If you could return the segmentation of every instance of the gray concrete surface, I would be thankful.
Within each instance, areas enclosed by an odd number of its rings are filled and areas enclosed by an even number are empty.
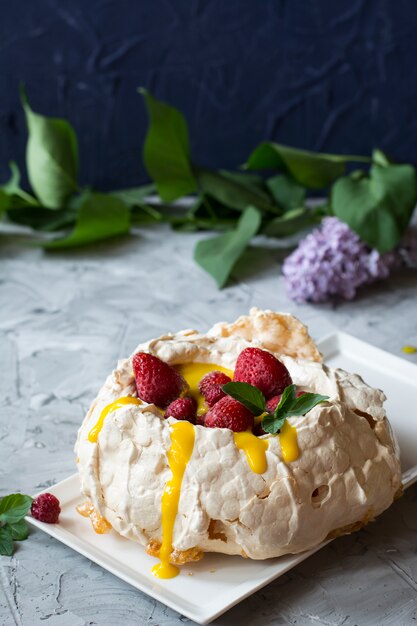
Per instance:
[[[164,229],[148,230],[131,237],[72,252],[46,254],[38,250],[19,247],[1,238],[0,265],[0,496],[17,489],[31,494],[74,473],[73,442],[86,407],[119,357],[129,354],[139,341],[171,329],[190,327],[204,330],[219,319],[231,320],[255,305],[293,312],[306,322],[316,339],[333,329],[342,329],[391,352],[417,362],[417,355],[407,357],[400,352],[403,344],[417,344],[417,273],[404,273],[365,291],[354,303],[316,306],[296,306],[285,294],[279,268],[283,253],[273,243],[250,250],[236,280],[226,290],[218,291],[210,278],[192,262],[192,248],[198,235],[174,234]],[[417,622],[417,487],[413,488],[378,520],[359,533],[339,539],[217,620],[219,626],[236,624],[260,626],[288,624],[323,624],[335,626],[409,625]],[[41,532],[33,529],[28,540],[19,544],[13,557],[0,557],[0,624],[63,626],[129,626],[138,625],[171,626],[190,621],[139,592]],[[416,418],[416,407],[410,407],[410,419]]]

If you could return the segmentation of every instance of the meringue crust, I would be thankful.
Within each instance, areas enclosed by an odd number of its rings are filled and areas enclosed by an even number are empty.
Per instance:
[[[240,317],[234,324],[218,323],[206,335],[191,330],[168,334],[140,345],[135,351],[146,351],[173,365],[191,363],[215,363],[232,371],[240,351],[249,346],[257,346],[272,352],[285,363],[295,383],[301,389],[329,396],[329,401],[315,407],[304,417],[289,418],[289,426],[296,429],[299,452],[297,460],[285,461],[277,435],[267,435],[266,470],[260,474],[250,468],[244,450],[238,448],[231,430],[195,427],[194,448],[184,473],[173,532],[171,562],[182,563],[199,559],[205,551],[244,555],[253,559],[263,559],[308,550],[329,537],[354,531],[388,508],[401,487],[401,478],[398,447],[385,413],[383,392],[367,386],[358,375],[327,367],[322,363],[320,353],[303,325],[290,315],[252,309],[249,316]],[[107,415],[95,443],[87,438],[106,406],[123,396],[136,396],[130,358],[121,361],[107,379],[81,425],[75,447],[82,491],[97,511],[120,534],[147,547],[148,553],[157,556],[162,542],[161,500],[165,487],[171,476],[168,459],[173,418],[164,419],[157,407],[147,404],[121,404]]]

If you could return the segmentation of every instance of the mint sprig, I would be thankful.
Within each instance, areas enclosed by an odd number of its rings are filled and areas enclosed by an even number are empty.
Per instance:
[[[28,535],[28,527],[24,518],[31,506],[33,499],[27,495],[18,493],[8,495],[0,499],[0,555],[12,556],[13,552],[13,541],[20,541],[26,539]]]
[[[258,388],[247,383],[239,382],[231,382],[224,385],[222,388],[224,392],[241,403],[256,416],[266,413],[262,419],[262,427],[264,431],[273,434],[277,434],[282,428],[286,419],[295,416],[304,416],[313,408],[319,404],[330,399],[326,396],[307,392],[297,398],[296,395],[296,386],[293,384],[286,387],[283,392],[279,403],[272,413],[267,410],[265,397]]]

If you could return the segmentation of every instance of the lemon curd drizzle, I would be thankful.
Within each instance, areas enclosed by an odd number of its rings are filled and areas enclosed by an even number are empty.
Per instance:
[[[266,451],[268,448],[268,441],[257,437],[249,431],[244,431],[242,432],[237,432],[233,433],[235,444],[237,448],[244,451],[249,465],[252,471],[256,473],[261,474],[265,472],[267,468]]]
[[[172,474],[171,478],[167,483],[162,498],[161,508],[162,530],[162,542],[159,555],[160,562],[151,569],[155,577],[163,579],[173,578],[178,575],[179,569],[174,565],[170,563],[173,534],[180,496],[183,477],[194,448],[195,433],[194,426],[190,423],[186,421],[179,421],[171,425],[171,446],[168,452],[168,461]]]
[[[216,364],[196,362],[182,364],[177,366],[177,369],[185,379],[189,387],[189,393],[197,402],[197,414],[200,415],[208,410],[208,408],[198,386],[202,378],[211,371],[220,371],[233,379],[233,371]]]
[[[281,430],[279,437],[283,458],[284,462],[288,463],[296,460],[299,455],[299,451],[297,437],[297,432],[295,427],[293,426],[286,420]]]
[[[89,431],[88,436],[88,440],[93,443],[97,442],[98,436],[103,426],[106,416],[111,412],[125,405],[129,405],[131,404],[138,405],[142,404],[141,400],[135,397],[131,396],[124,396],[107,405],[102,411],[98,420],[94,427]]]

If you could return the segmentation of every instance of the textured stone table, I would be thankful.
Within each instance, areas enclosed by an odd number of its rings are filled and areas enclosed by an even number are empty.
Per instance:
[[[353,303],[330,306],[297,306],[286,297],[279,271],[282,254],[274,242],[251,249],[237,278],[226,290],[218,291],[210,278],[192,262],[192,248],[198,235],[175,234],[163,229],[148,230],[131,237],[72,252],[48,254],[2,242],[0,270],[0,401],[0,495],[17,489],[31,494],[74,473],[73,443],[79,423],[92,398],[118,358],[129,354],[139,341],[171,329],[190,327],[205,330],[218,319],[232,320],[254,305],[292,312],[302,318],[316,338],[334,329],[341,329],[410,360],[400,350],[405,343],[417,345],[417,274],[405,273],[384,284],[370,288]],[[413,488],[376,522],[354,536],[342,537],[217,620],[216,625],[248,624],[266,626],[270,624],[387,625],[415,624],[417,619],[417,488]],[[97,624],[101,626],[174,625],[188,621],[37,530],[32,530],[28,541],[20,543],[13,557],[0,557],[0,624],[75,626]],[[416,407],[412,407],[410,418],[416,416]]]

